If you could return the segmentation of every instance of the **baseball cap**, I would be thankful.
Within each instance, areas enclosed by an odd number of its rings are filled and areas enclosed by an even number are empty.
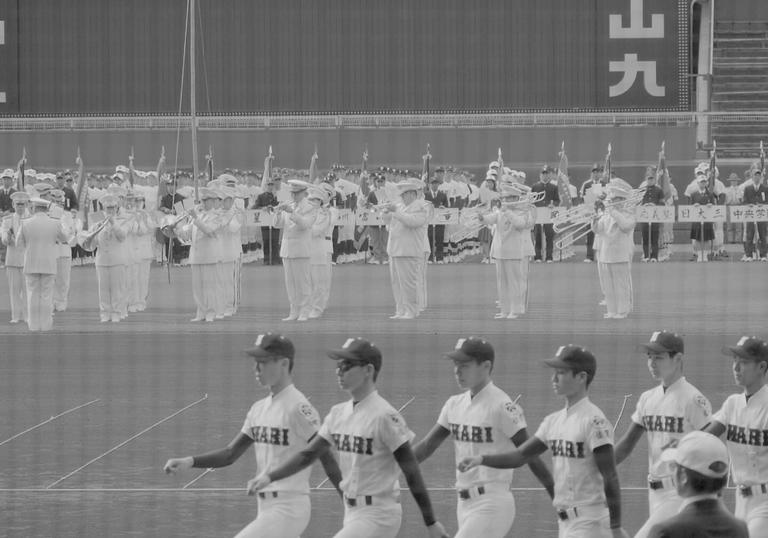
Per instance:
[[[269,332],[263,334],[259,334],[256,339],[252,348],[244,349],[243,353],[259,361],[259,359],[265,360],[277,357],[284,357],[293,359],[295,354],[295,350],[291,341],[283,335]]]
[[[547,165],[543,165],[541,169],[541,173],[550,173],[554,172],[554,170],[551,166]]]
[[[592,166],[591,171],[596,172],[600,172],[604,171],[604,168],[602,164],[598,163],[594,163]]]
[[[365,339],[360,337],[347,339],[342,348],[338,349],[328,350],[327,353],[328,357],[334,360],[351,360],[364,362],[373,365],[377,372],[380,370],[382,362],[382,356],[380,351],[376,345]]]
[[[15,175],[15,171],[9,168],[2,170],[2,174],[0,174],[0,178],[8,178],[13,179]]]
[[[683,436],[679,441],[676,447],[665,450],[661,456],[662,461],[672,462],[710,478],[720,478],[725,477],[728,471],[728,452],[724,443],[714,435],[700,430],[694,430]]]
[[[543,362],[548,366],[554,368],[563,368],[570,369],[576,372],[584,371],[590,376],[594,376],[596,372],[596,360],[593,354],[585,348],[576,345],[570,344],[568,345],[560,346],[556,353],[554,358],[544,360]]]
[[[479,361],[477,362],[489,361],[494,362],[495,358],[494,350],[490,343],[479,337],[472,336],[465,338],[459,338],[453,351],[444,354],[444,357],[453,360],[462,362]]]
[[[768,361],[768,343],[761,339],[754,336],[742,336],[735,346],[727,346],[722,349],[723,354],[730,356],[734,356],[748,360],[761,361]]]
[[[682,337],[675,333],[668,331],[655,331],[652,335],[649,342],[641,344],[641,347],[648,351],[659,353],[684,353],[684,345]]]

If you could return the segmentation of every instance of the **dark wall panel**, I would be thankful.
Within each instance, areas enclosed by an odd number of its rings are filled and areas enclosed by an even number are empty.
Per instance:
[[[644,0],[642,13],[632,13],[633,0],[395,0],[198,0],[199,17],[197,77],[198,111],[215,113],[390,112],[419,112],[549,110],[687,110],[688,0]],[[16,79],[20,92],[14,104],[19,114],[173,113],[178,110],[185,29],[185,0],[15,0],[0,0],[17,7],[17,76],[11,66],[0,63],[4,75]],[[647,91],[649,73],[640,72],[625,90],[614,96],[608,90],[622,79],[622,72],[609,70],[610,62],[621,62],[633,54],[643,65],[651,61],[656,84],[663,88],[663,95]],[[621,17],[619,26],[640,28],[635,34],[619,38],[612,36],[610,17]],[[644,30],[656,16],[663,18],[663,34],[646,37]]]
[[[715,21],[768,21],[768,3],[764,0],[717,0],[715,3]]]

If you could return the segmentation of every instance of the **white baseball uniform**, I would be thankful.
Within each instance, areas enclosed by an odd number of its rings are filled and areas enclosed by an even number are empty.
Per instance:
[[[648,443],[649,518],[634,538],[645,538],[653,526],[677,514],[683,500],[678,494],[673,481],[674,472],[669,464],[660,460],[661,453],[673,442],[679,441],[686,433],[701,429],[711,421],[711,405],[698,389],[682,377],[664,389],[661,384],[654,388],[644,392],[639,399],[631,420],[646,431]]]
[[[593,455],[595,449],[605,445],[613,445],[613,428],[601,410],[586,397],[575,404],[547,416],[535,434],[538,439],[548,446],[552,453],[554,488],[555,494],[553,504],[558,513],[559,538],[598,538],[611,536],[609,516],[604,489],[604,482]]]
[[[448,398],[436,422],[450,432],[454,442],[456,465],[465,458],[494,453],[507,452],[515,448],[511,438],[526,425],[522,408],[513,402],[507,394],[490,382],[472,398],[469,391]],[[456,487],[458,492],[457,517],[459,529],[455,536],[461,538],[483,537],[490,538],[506,536],[513,523],[515,515],[515,500],[509,488],[513,475],[513,469],[495,469],[483,466],[478,466],[466,472],[457,471]]]
[[[293,385],[289,385],[278,393],[257,401],[250,409],[241,431],[254,441],[256,462],[258,472],[277,467],[307,446],[308,441],[314,437],[320,425],[320,416],[304,395]],[[258,517],[241,531],[236,538],[259,538],[263,537],[298,538],[306,528],[310,518],[309,481],[311,466],[293,475],[273,482],[258,493]]]
[[[399,480],[400,468],[393,454],[396,449],[414,438],[414,434],[407,426],[401,415],[375,391],[355,404],[350,400],[332,407],[318,433],[336,448],[343,479],[340,484],[345,500],[344,526],[334,538],[395,538],[400,528],[403,510],[399,502]]]
[[[736,493],[736,507],[734,515],[747,522],[750,536],[760,538],[768,537],[768,386],[763,386],[747,400],[744,393],[729,396],[712,418],[726,427],[725,439],[731,461],[731,478],[739,487]]]

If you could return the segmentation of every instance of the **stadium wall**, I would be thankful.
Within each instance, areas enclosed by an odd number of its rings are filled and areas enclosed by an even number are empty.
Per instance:
[[[715,0],[715,22],[734,21],[768,21],[768,3],[764,0]]]
[[[198,0],[202,31],[198,43],[197,81],[198,111],[222,114],[257,113],[339,113],[496,111],[689,110],[689,0],[512,0],[229,0]],[[41,115],[161,114],[178,112],[185,37],[185,2],[181,0],[0,0],[0,16],[4,26],[4,43],[0,45],[0,92],[5,92],[5,103],[0,98],[0,114]],[[181,108],[188,111],[189,101],[185,98]]]

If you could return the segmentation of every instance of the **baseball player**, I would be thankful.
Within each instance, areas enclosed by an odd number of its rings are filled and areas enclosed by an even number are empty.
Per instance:
[[[666,448],[674,445],[688,432],[700,430],[711,421],[711,405],[698,389],[689,383],[683,375],[683,365],[684,341],[678,334],[667,331],[655,331],[648,342],[642,345],[646,352],[649,370],[653,379],[660,382],[656,387],[644,392],[639,398],[636,409],[631,418],[632,422],[625,434],[616,444],[615,455],[617,464],[621,464],[630,454],[644,433],[648,436],[648,480],[649,518],[634,538],[645,538],[654,525],[677,514],[683,500],[679,495],[674,483],[674,469],[660,458]]]
[[[382,366],[382,354],[376,346],[363,338],[349,338],[340,349],[328,351],[329,358],[338,361],[336,370],[340,386],[351,395],[352,399],[332,407],[319,432],[306,449],[282,464],[248,482],[248,492],[264,491],[271,484],[299,472],[332,446],[337,450],[343,478],[340,485],[343,495],[345,511],[343,527],[334,538],[395,538],[401,526],[402,508],[399,502],[399,475],[401,470],[418,505],[431,537],[447,537],[444,528],[434,517],[430,499],[410,443],[414,436],[399,413],[377,393],[375,382]]]
[[[621,525],[621,493],[614,460],[612,427],[601,410],[589,400],[588,390],[596,371],[596,359],[590,351],[576,345],[566,345],[559,348],[554,358],[545,360],[545,364],[553,369],[552,381],[555,392],[566,399],[566,407],[546,417],[533,437],[524,442],[519,448],[503,453],[478,455],[464,458],[458,465],[459,472],[467,472],[481,465],[494,468],[518,468],[549,449],[552,453],[554,482],[554,505],[559,521],[559,538],[581,538],[628,537]]]
[[[736,345],[724,348],[722,352],[733,357],[733,371],[736,384],[744,388],[743,393],[731,395],[725,401],[720,410],[713,415],[712,420],[705,430],[717,436],[724,434],[731,462],[731,477],[737,486],[735,516],[747,522],[750,538],[768,538],[768,389],[765,385],[765,377],[768,366],[768,344],[762,339],[752,336],[742,336]]]
[[[165,473],[175,473],[193,468],[218,468],[230,465],[239,459],[249,446],[254,445],[257,469],[262,471],[281,464],[305,448],[310,441],[316,438],[320,422],[318,413],[303,394],[293,385],[292,376],[295,352],[292,342],[283,335],[268,333],[258,335],[253,347],[243,352],[255,359],[254,372],[259,384],[270,387],[270,394],[253,404],[239,433],[226,447],[202,455],[168,459],[164,467]],[[277,538],[298,538],[307,527],[310,517],[309,480],[310,468],[289,477],[274,481],[258,493],[258,517],[238,533],[236,538],[272,537]],[[318,455],[329,478],[337,489],[341,476],[338,466],[329,450]]]
[[[467,457],[500,452],[522,445],[528,438],[523,410],[492,382],[491,377],[495,355],[492,345],[479,337],[459,338],[454,350],[444,355],[453,362],[457,385],[466,391],[447,400],[435,425],[426,436],[413,447],[418,462],[430,457],[445,439],[453,437],[456,463]],[[484,537],[490,538],[507,536],[515,517],[515,500],[509,489],[513,470],[494,470],[484,467],[478,467],[467,472],[457,472],[456,486],[458,495],[457,514],[459,529],[455,537],[460,538]],[[531,470],[545,487],[550,497],[554,496],[552,475],[537,456],[527,462]]]

